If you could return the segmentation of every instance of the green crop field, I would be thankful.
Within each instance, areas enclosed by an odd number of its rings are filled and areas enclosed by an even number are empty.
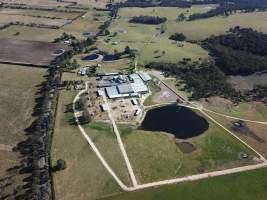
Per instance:
[[[267,179],[265,178],[267,175],[267,168],[235,174],[212,178],[205,180],[184,183],[148,189],[136,192],[124,193],[120,195],[105,198],[102,200],[134,200],[138,199],[147,200],[175,200],[179,199],[194,200],[205,200],[209,199],[224,200],[228,199],[235,200],[262,200],[266,199],[267,193],[266,187],[267,183]]]
[[[150,132],[138,130],[134,127],[128,127],[124,125],[119,126],[127,152],[135,173],[138,179],[141,183],[145,183],[155,181],[195,174],[238,166],[253,163],[251,160],[240,160],[239,157],[240,152],[246,152],[251,155],[255,155],[252,151],[248,149],[224,130],[213,123],[209,121],[209,129],[201,135],[186,140],[195,146],[196,150],[190,153],[182,153],[177,146],[177,142],[181,142],[184,140],[179,140],[170,135],[157,132]]]

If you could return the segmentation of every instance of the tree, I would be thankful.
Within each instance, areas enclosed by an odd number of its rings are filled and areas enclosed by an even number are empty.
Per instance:
[[[177,21],[184,21],[186,18],[187,17],[183,14],[185,13],[181,13],[177,18]]]
[[[160,28],[160,33],[162,34],[166,32],[167,28],[166,23],[163,23]]]
[[[118,55],[118,50],[116,49],[114,49],[114,55]]]
[[[131,52],[131,50],[129,46],[127,45],[125,48],[124,53],[126,54],[130,54]]]
[[[66,163],[65,160],[61,159],[60,159],[58,160],[57,161],[56,166],[54,166],[53,170],[56,171],[58,171],[66,169],[67,165],[66,167]]]
[[[181,41],[185,41],[186,40],[186,36],[182,33],[175,33],[169,37],[170,40]]]

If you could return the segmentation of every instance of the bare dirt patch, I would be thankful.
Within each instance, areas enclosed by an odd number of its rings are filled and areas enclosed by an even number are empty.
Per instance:
[[[220,97],[210,97],[206,99],[202,99],[200,102],[203,106],[203,107],[208,108],[216,108],[216,111],[221,110],[228,111],[232,109],[233,105],[233,104],[230,100]]]
[[[266,158],[267,158],[267,147],[266,143],[267,139],[267,125],[259,124],[250,122],[246,122],[241,126],[243,127],[237,127],[233,124],[239,121],[230,119],[224,117],[209,113],[210,115],[223,125],[234,133],[241,139],[252,147]]]
[[[160,84],[161,91],[155,94],[153,100],[156,103],[172,103],[177,101],[178,97],[178,96],[163,84]]]
[[[47,42],[31,41],[22,40],[6,39],[0,39],[0,62],[6,63],[10,63],[27,64],[32,65],[45,66],[49,65],[52,60],[58,56],[58,54],[57,54],[59,50],[63,50],[63,52],[69,50],[70,48],[65,45],[61,44],[56,44]]]
[[[176,142],[177,145],[180,150],[184,153],[190,153],[196,150],[196,148],[192,143],[186,142]]]

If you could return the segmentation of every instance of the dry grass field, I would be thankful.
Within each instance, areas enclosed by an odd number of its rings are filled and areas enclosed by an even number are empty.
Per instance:
[[[45,66],[49,65],[52,60],[57,56],[55,51],[59,51],[63,49],[65,51],[69,49],[66,45],[50,43],[46,42],[28,41],[21,40],[7,39],[0,39],[0,47],[1,45],[0,54],[0,62],[11,63],[29,64],[36,65]]]
[[[62,7],[67,6],[71,4],[70,2],[59,2],[55,0],[33,0],[35,1],[29,0],[0,0],[0,2],[2,2],[8,4],[21,4],[33,6],[44,7]]]
[[[38,86],[44,79],[45,71],[44,69],[10,65],[0,64],[0,111],[1,115],[0,120],[1,129],[0,140],[0,185],[3,189],[2,194],[5,195],[11,192],[19,185],[23,185],[22,180],[25,176],[18,173],[7,172],[7,169],[20,164],[19,162],[21,158],[19,154],[12,151],[13,147],[19,142],[23,141],[25,138],[24,133],[25,135],[24,129],[29,127],[33,120],[32,114],[35,103],[36,92],[38,91]],[[11,185],[6,185],[7,183],[11,183]],[[7,177],[7,181],[3,179]]]
[[[52,19],[35,17],[31,16],[21,15],[11,15],[4,13],[0,13],[0,23],[5,24],[11,23],[11,22],[15,23],[16,22],[20,22],[26,24],[30,24],[32,23],[45,25],[50,26],[55,26],[60,27],[66,24],[71,22],[71,20],[61,19]]]
[[[61,12],[53,11],[49,11],[29,9],[17,9],[3,8],[1,9],[0,10],[0,14],[3,15],[3,14],[7,15],[11,17],[15,15],[15,16],[19,15],[20,16],[29,16],[41,18],[45,18],[47,17],[51,18],[55,18],[71,20],[75,18],[80,16],[83,12],[79,13]]]
[[[58,29],[38,28],[25,26],[15,25],[14,25],[1,30],[0,31],[0,38],[7,38],[14,39],[27,40],[40,41],[53,42],[55,38],[57,38],[61,36],[63,32],[62,30]]]
[[[267,158],[267,144],[266,146],[267,140],[267,125],[260,124],[249,122],[245,122],[243,126],[244,127],[238,127],[234,126],[234,123],[238,121],[238,120],[229,119],[224,117],[219,116],[211,113],[208,114],[210,114],[218,121],[221,123],[230,130],[234,132],[237,136],[250,145],[254,148],[266,158]]]
[[[76,94],[76,91],[62,91],[60,93],[57,110],[57,114],[55,126],[55,131],[53,136],[52,151],[52,165],[55,165],[57,159],[65,159],[67,167],[65,170],[53,173],[53,178],[54,182],[56,199],[73,200],[80,200],[97,199],[103,196],[117,193],[120,191],[119,187],[103,166],[75,125],[71,125],[71,121],[73,118],[73,112],[66,112],[66,106],[71,104]],[[104,149],[108,152],[103,153],[110,158],[106,158],[111,162],[109,162],[117,173],[125,177],[126,167],[122,164],[121,166],[121,154],[118,153],[118,147],[116,141],[110,133],[110,129],[106,125],[100,126],[94,123],[90,123],[86,129],[101,150],[101,153]],[[111,151],[107,151],[109,147]]]

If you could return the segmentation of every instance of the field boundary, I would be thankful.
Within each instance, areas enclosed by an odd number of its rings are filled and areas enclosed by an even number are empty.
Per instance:
[[[236,136],[227,129],[225,127],[215,120],[213,120],[216,124],[225,129],[225,130],[236,138],[249,148],[256,152],[260,157],[261,162],[256,164],[233,168],[223,170],[215,171],[199,174],[191,175],[183,177],[170,179],[142,184],[134,183],[133,186],[129,187],[124,184],[109,165],[98,149],[94,143],[88,135],[80,123],[78,117],[78,112],[75,108],[75,104],[78,100],[82,94],[86,93],[88,89],[88,81],[85,84],[85,89],[80,91],[75,97],[73,101],[73,109],[75,120],[79,129],[81,133],[97,156],[103,165],[109,173],[114,179],[121,188],[122,190],[127,191],[133,191],[145,189],[147,188],[160,186],[173,184],[190,181],[195,181],[208,178],[225,175],[237,173],[267,167],[267,162],[265,158],[254,149],[242,140]],[[213,118],[211,117],[202,110],[202,107],[188,106],[180,103],[181,106],[190,107],[198,110],[204,114],[212,120]],[[120,144],[119,137],[117,137],[118,143]],[[128,167],[128,172],[131,173],[129,169]],[[120,133],[115,133],[116,135]],[[125,152],[127,157],[126,150]],[[123,156],[125,156],[124,154],[123,152]],[[114,122],[116,125],[115,121]],[[127,165],[127,160],[126,163]]]

